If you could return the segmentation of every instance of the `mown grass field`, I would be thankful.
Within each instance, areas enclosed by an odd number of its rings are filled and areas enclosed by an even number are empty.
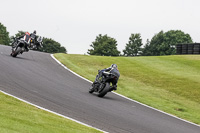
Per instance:
[[[56,115],[37,108],[11,97],[4,94],[0,92],[0,133],[100,133],[100,131],[98,131],[92,128],[87,127],[72,121]]]
[[[162,56],[140,57],[109,57],[81,55],[59,54],[55,54],[54,56],[71,70],[88,79],[94,81],[95,77],[97,73],[97,70],[109,67],[113,63],[117,64],[121,75],[118,84],[118,88],[117,93],[119,93],[130,98],[138,101],[145,104],[164,111],[197,124],[200,124],[200,55],[184,55]]]

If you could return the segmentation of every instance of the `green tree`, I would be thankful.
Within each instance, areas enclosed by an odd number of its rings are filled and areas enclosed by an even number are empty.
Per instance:
[[[119,56],[120,52],[120,51],[117,50],[117,41],[113,38],[110,37],[106,35],[102,36],[100,33],[99,36],[97,36],[94,42],[93,41],[91,45],[89,45],[93,48],[92,49],[88,49],[88,52],[87,53],[91,55],[95,55],[108,56]]]
[[[127,44],[126,45],[125,49],[123,51],[125,56],[137,56],[140,50],[141,50],[141,46],[143,45],[142,42],[141,35],[138,33],[134,34],[131,34],[131,37],[130,35],[129,40]]]
[[[163,49],[165,52],[164,46],[166,45],[162,42],[164,42],[164,32],[162,31],[161,30],[158,34],[154,35],[149,44],[146,45],[149,45],[144,48],[149,48],[147,49],[149,50],[145,49],[146,51],[147,52],[148,52],[149,55],[153,55],[156,56],[160,55],[160,51],[161,53]],[[145,53],[143,53],[143,54],[147,54]]]
[[[181,43],[192,43],[192,39],[189,34],[186,34],[180,30],[170,30],[170,31],[163,33],[165,32],[161,31],[152,38],[149,45],[144,47],[142,56],[143,55],[151,55],[155,56],[160,55],[170,55],[175,54],[175,48],[176,44]]]
[[[63,47],[60,45],[61,44],[52,39],[47,38],[43,38],[43,48],[39,49],[39,51],[41,51],[49,53],[67,53],[67,49],[66,51],[65,47]]]
[[[166,54],[175,54],[176,52],[175,48],[176,44],[185,43],[193,43],[192,39],[189,34],[187,34],[183,32],[180,30],[171,30],[167,32],[166,32],[164,37],[165,41],[165,44],[168,44],[170,48],[169,48],[167,52],[169,52]]]
[[[150,48],[152,48],[150,46],[150,42],[148,38],[146,42],[146,43],[144,47],[143,49],[142,47],[142,55],[144,56],[148,56],[152,55]]]
[[[0,44],[7,45],[11,45],[9,44],[10,42],[9,33],[6,28],[1,22],[0,25]]]

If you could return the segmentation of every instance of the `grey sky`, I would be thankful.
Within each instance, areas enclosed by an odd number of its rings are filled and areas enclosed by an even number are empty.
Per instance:
[[[131,33],[140,33],[144,44],[147,39],[151,39],[154,35],[162,30],[165,32],[169,30],[181,30],[191,35],[194,42],[200,42],[200,1],[198,0],[35,0],[31,1],[25,0],[0,0],[0,22],[4,24],[7,28],[8,32],[12,35],[16,34],[19,30],[33,32],[33,30],[37,30],[37,34],[46,37],[51,38],[61,43],[61,45],[65,46],[69,53],[74,54],[82,54],[87,53],[87,50],[92,47],[89,46],[95,39],[98,34],[107,35],[116,39],[118,43],[118,50],[122,51],[127,43]]]

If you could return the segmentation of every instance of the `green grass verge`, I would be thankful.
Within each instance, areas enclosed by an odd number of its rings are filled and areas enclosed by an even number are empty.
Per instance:
[[[94,81],[95,77],[97,73],[97,70],[109,67],[111,64],[116,63],[118,66],[121,76],[118,83],[118,88],[117,93],[119,93],[130,98],[138,101],[145,104],[164,111],[200,125],[200,59],[200,55],[186,55],[180,56],[176,55],[172,56],[163,56],[141,57],[110,57],[81,55],[59,54],[55,54],[54,56],[71,70],[88,79]]]
[[[31,105],[25,103],[14,98],[4,94],[0,92],[0,132],[3,133],[88,133],[88,132],[92,133],[96,132],[97,133],[101,132],[92,128],[84,126],[75,122],[62,117],[56,115],[37,108]]]

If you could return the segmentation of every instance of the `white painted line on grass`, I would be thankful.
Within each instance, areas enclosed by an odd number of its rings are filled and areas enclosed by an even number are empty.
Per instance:
[[[97,130],[101,131],[105,133],[109,133],[107,132],[97,128],[84,123],[74,119],[61,114],[55,112],[50,110],[37,105],[32,103],[20,98],[8,93],[1,90],[0,91],[1,92],[6,95],[13,97],[21,101],[36,107],[38,108],[46,111],[54,114],[68,119],[80,124],[81,124],[88,127],[93,128]]]
[[[178,119],[191,124],[196,126],[200,127],[200,125],[196,124],[191,122],[178,117],[173,115],[157,109],[152,107],[139,102],[134,100],[122,95],[115,92],[111,92],[126,99],[134,102],[149,108],[165,114]],[[91,83],[92,83],[94,82],[90,81],[87,79],[79,75],[68,68],[59,61],[52,55],[54,54],[51,54],[51,57],[58,63],[66,69],[74,74],[79,77]]]

